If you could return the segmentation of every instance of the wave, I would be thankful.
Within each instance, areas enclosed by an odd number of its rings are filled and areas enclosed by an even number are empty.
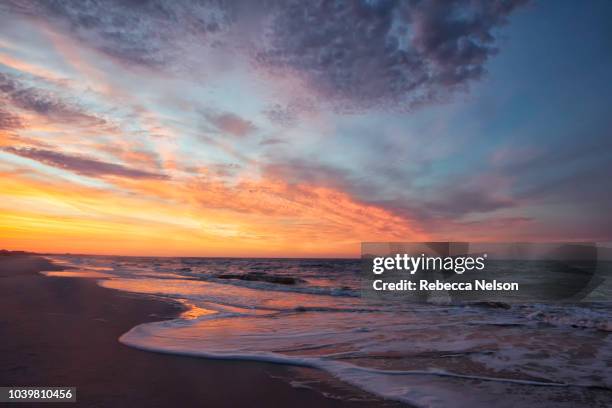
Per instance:
[[[557,382],[553,380],[540,381],[515,378],[465,374],[436,369],[418,370],[390,370],[359,366],[325,356],[315,357],[289,355],[266,351],[234,351],[219,349],[204,349],[198,341],[180,341],[176,338],[169,338],[164,335],[175,325],[183,326],[184,322],[166,321],[168,322],[146,323],[135,327],[120,337],[119,341],[125,345],[147,351],[213,359],[253,361],[307,367],[324,370],[340,380],[386,399],[396,400],[423,407],[464,406],[489,406],[486,394],[479,399],[477,393],[466,398],[463,387],[465,381],[517,387],[531,386],[557,388],[579,388],[611,390],[609,386],[603,384],[574,382]],[[532,406],[538,406],[538,396],[532,401]],[[505,404],[498,401],[495,406],[505,406]],[[226,318],[230,316],[226,315],[215,318]],[[515,400],[507,405],[511,406],[515,404]]]
[[[522,405],[536,407],[546,406],[551,401],[561,401],[557,406],[572,406],[572,396],[578,398],[584,390],[609,392],[612,387],[612,375],[606,363],[612,359],[612,339],[601,333],[609,331],[610,308],[533,305],[510,305],[492,302],[455,305],[386,304],[360,298],[352,273],[328,277],[332,270],[313,261],[304,271],[295,269],[309,263],[288,263],[287,269],[270,261],[228,260],[118,260],[81,258],[71,263],[78,269],[109,275],[97,282],[103,287],[130,292],[150,294],[180,302],[186,309],[179,319],[143,324],[135,327],[120,337],[119,341],[129,346],[149,351],[221,359],[249,360],[315,368],[327,371],[340,380],[382,397],[425,407],[462,406],[477,407]],[[226,269],[228,275],[244,274],[245,269],[255,272],[255,280],[219,279],[219,269]],[[257,277],[263,276],[299,276],[303,281],[288,285]],[[338,287],[345,278],[352,287]],[[529,391],[530,387],[540,387],[537,393]],[[507,396],[502,402],[495,395]],[[470,386],[469,396],[465,392],[465,386]]]
[[[600,311],[589,309],[572,307],[568,309],[538,310],[527,315],[527,318],[539,322],[548,324],[554,326],[568,327],[586,329],[593,329],[605,332],[612,332],[612,314],[608,311]]]
[[[305,283],[305,280],[296,277],[286,276],[277,276],[269,274],[262,272],[253,272],[246,274],[220,274],[216,275],[216,279],[225,279],[245,281],[256,281],[265,282],[284,285],[294,285],[302,283]]]
[[[320,287],[316,286],[298,286],[280,285],[268,282],[241,280],[227,280],[214,277],[201,278],[201,280],[223,284],[232,285],[261,290],[277,292],[288,292],[305,294],[320,295],[338,297],[360,297],[360,292],[349,288]]]

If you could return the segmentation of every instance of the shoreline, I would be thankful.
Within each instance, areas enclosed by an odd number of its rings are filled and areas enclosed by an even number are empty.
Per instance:
[[[158,297],[106,289],[97,285],[97,279],[42,276],[40,270],[64,270],[42,256],[31,254],[1,254],[0,259],[0,336],[4,339],[0,344],[0,386],[77,386],[77,406],[147,406],[151,407],[190,406],[230,407],[251,405],[306,407],[312,406],[333,407],[406,406],[399,403],[381,399],[343,384],[335,386],[332,393],[342,398],[327,398],[318,387],[293,387],[290,382],[298,370],[301,376],[320,378],[327,376],[312,369],[295,368],[259,362],[216,360],[143,351],[119,343],[119,337],[139,324],[176,318],[186,309],[183,304]],[[363,400],[356,400],[355,396],[364,396]],[[47,403],[49,407],[63,404]]]

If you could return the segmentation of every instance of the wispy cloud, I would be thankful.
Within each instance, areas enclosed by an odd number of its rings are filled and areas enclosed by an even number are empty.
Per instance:
[[[172,2],[157,0],[144,3],[135,3],[116,0],[101,2],[53,2],[32,0],[8,2],[0,7],[36,19],[43,19],[47,22],[68,28],[73,35],[110,57],[128,63],[160,68],[177,58],[179,52],[188,50],[182,48],[179,40],[188,34],[201,39],[220,31],[229,16],[211,1],[193,2]]]
[[[21,148],[7,147],[3,149],[6,152],[37,161],[48,165],[77,173],[83,175],[92,177],[113,176],[137,179],[167,179],[166,175],[128,167],[119,164],[106,162],[97,159],[79,155],[70,155],[51,150],[32,148]]]
[[[269,137],[271,138],[266,138],[260,141],[259,144],[260,145],[262,146],[271,145],[283,144],[287,142],[279,138]]]
[[[91,114],[77,104],[68,102],[49,91],[28,86],[17,79],[6,74],[0,73],[0,97],[12,106],[50,119],[90,125],[97,126],[102,126],[107,125],[106,121],[102,118]]]
[[[228,112],[207,112],[205,115],[206,119],[220,132],[224,134],[239,137],[244,137],[258,130],[252,122],[242,118],[234,113]]]
[[[15,7],[5,6],[19,13],[57,23],[60,27],[68,27],[72,34],[107,55],[124,62],[169,71],[184,66],[197,45],[207,44],[217,46],[221,44],[238,49],[252,47],[248,54],[259,67],[274,74],[288,72],[306,80],[310,88],[340,111],[377,107],[407,109],[445,97],[449,92],[483,76],[487,60],[497,52],[494,30],[507,22],[507,17],[528,0],[457,0],[449,2],[427,1],[354,1],[324,3],[303,1],[267,2],[255,6],[246,0],[225,3],[216,1],[182,2],[151,1],[144,4],[119,1],[97,2],[49,2],[32,0]],[[285,122],[293,120],[294,112],[276,108],[269,111],[270,119]]]
[[[21,120],[18,116],[13,114],[10,112],[0,108],[0,130],[8,131],[17,129],[21,128],[23,124]]]

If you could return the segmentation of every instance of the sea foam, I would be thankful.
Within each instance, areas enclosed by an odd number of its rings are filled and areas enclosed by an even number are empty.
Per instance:
[[[321,369],[345,382],[382,397],[425,407],[467,406],[475,407],[528,405],[534,407],[547,406],[554,400],[557,407],[572,406],[586,395],[605,404],[611,402],[612,374],[607,362],[612,361],[612,342],[605,330],[612,314],[609,305],[561,306],[530,305],[495,308],[473,305],[455,306],[443,305],[389,304],[355,297],[359,283],[354,264],[331,261],[304,262],[281,260],[215,260],[144,258],[100,258],[72,257],[74,267],[95,272],[106,267],[98,284],[110,289],[161,296],[182,303],[188,310],[178,319],[138,325],[120,337],[122,344],[149,351],[221,359],[251,360]],[[290,285],[267,282],[215,278],[225,270],[232,274],[264,271],[268,274],[299,275],[299,283]]]

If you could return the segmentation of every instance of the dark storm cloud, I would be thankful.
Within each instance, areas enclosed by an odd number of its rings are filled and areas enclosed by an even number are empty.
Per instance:
[[[32,112],[48,118],[97,126],[106,125],[105,120],[89,113],[76,104],[67,102],[48,91],[28,86],[11,76],[0,73],[0,99],[17,108]]]
[[[132,168],[117,164],[101,161],[96,159],[78,155],[70,155],[51,150],[32,148],[18,148],[8,147],[3,149],[6,152],[37,161],[47,165],[74,172],[83,175],[92,177],[109,176],[115,176],[136,179],[167,179],[165,175]]]
[[[0,7],[63,25],[79,38],[105,53],[125,62],[169,70],[184,63],[199,45],[218,42],[220,37],[214,34],[233,32],[241,38],[233,43],[239,48],[248,47],[258,66],[273,73],[288,71],[302,77],[323,101],[331,104],[338,112],[374,107],[404,110],[446,98],[451,90],[462,87],[484,75],[486,61],[497,52],[493,31],[507,22],[507,17],[527,0],[419,0],[403,1],[381,0],[311,1],[293,0],[256,3],[242,0],[230,2],[212,1],[180,2],[155,0],[142,2],[112,0],[83,2],[15,0]],[[271,121],[287,124],[295,121],[295,113],[291,109],[274,107],[267,114]]]

